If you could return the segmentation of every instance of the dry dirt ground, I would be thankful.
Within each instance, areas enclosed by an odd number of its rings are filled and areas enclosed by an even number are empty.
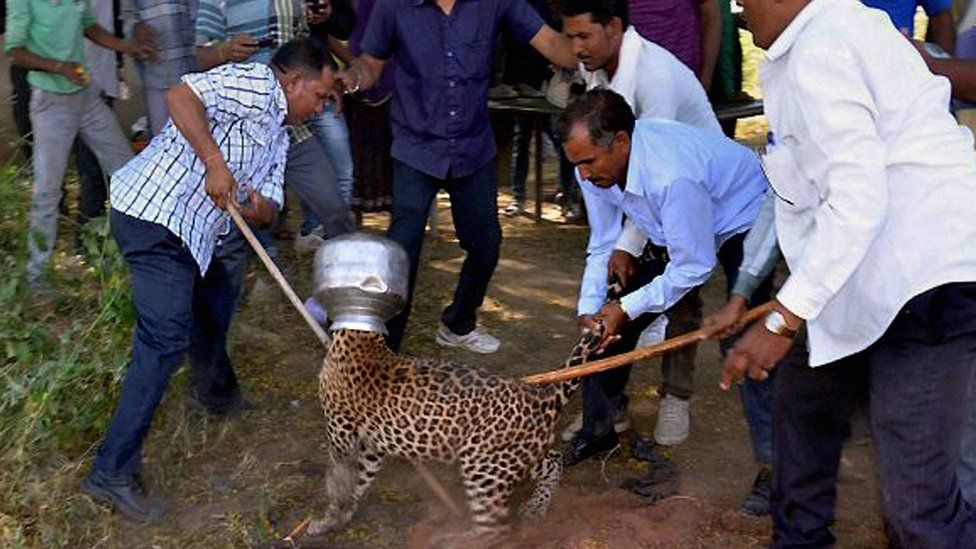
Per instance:
[[[172,509],[165,523],[148,527],[132,526],[78,495],[81,512],[104,547],[282,547],[281,539],[306,517],[325,508],[322,415],[316,396],[316,377],[323,351],[296,314],[276,291],[264,300],[243,305],[232,331],[232,353],[245,393],[261,407],[226,421],[202,417],[184,404],[185,375],[175,377],[145,449],[147,479],[153,488],[168,495]],[[736,511],[755,474],[738,396],[717,390],[718,349],[708,343],[700,348],[692,413],[692,435],[687,443],[668,452],[683,471],[679,494],[650,507],[615,486],[623,477],[641,474],[641,465],[624,449],[604,461],[590,461],[568,470],[549,517],[517,526],[506,547],[600,548],[653,547],[759,547],[768,542],[770,520],[744,517]],[[449,300],[463,256],[455,238],[445,197],[441,197],[440,234],[426,239],[418,293],[404,352],[476,363],[515,377],[551,369],[563,361],[574,342],[574,307],[588,229],[561,223],[557,212],[547,209],[547,220],[537,224],[529,217],[505,219],[502,259],[495,274],[482,317],[483,324],[504,341],[500,353],[485,357],[439,348],[432,339],[439,311]],[[442,532],[463,530],[467,525],[451,516],[405,462],[391,458],[348,527],[324,537],[298,539],[299,546],[341,548],[392,547],[427,547]],[[850,446],[840,494],[836,531],[844,547],[883,547],[869,442]],[[657,363],[637,367],[629,387],[636,431],[649,432],[656,415]],[[310,258],[293,256],[287,248],[288,275],[302,296],[309,293]],[[431,468],[459,501],[464,501],[455,471],[445,465]],[[713,280],[706,292],[706,312],[720,305],[722,280]],[[379,231],[387,223],[384,216],[368,216],[367,230]],[[564,415],[562,425],[580,408],[578,396]],[[261,274],[255,268],[247,280],[250,287]]]

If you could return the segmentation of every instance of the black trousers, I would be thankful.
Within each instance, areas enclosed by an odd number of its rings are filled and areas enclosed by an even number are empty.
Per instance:
[[[772,512],[774,521],[773,547],[826,547],[836,542],[829,528],[834,521],[837,476],[842,444],[850,435],[851,414],[859,404],[868,399],[886,532],[893,547],[955,548],[976,547],[976,512],[961,496],[956,475],[962,433],[970,404],[976,361],[976,331],[940,337],[929,316],[913,313],[910,301],[879,340],[864,351],[831,364],[809,368],[806,343],[799,341],[780,364],[774,399]]]

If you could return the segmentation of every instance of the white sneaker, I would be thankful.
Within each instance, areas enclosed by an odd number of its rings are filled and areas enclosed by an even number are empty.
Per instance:
[[[658,444],[666,446],[672,446],[680,444],[688,438],[690,429],[689,406],[689,400],[678,398],[667,394],[660,402],[658,418],[654,434],[655,439]]]
[[[560,438],[565,442],[569,442],[582,430],[583,420],[583,414],[581,412],[576,415],[571,423],[561,433]],[[623,433],[629,430],[631,426],[626,410],[619,410],[614,419],[614,431],[619,434]]]
[[[522,215],[525,211],[525,207],[524,202],[520,201],[513,201],[504,209],[503,213],[507,216],[517,216]]]
[[[325,240],[314,231],[306,235],[296,234],[294,244],[294,250],[298,253],[313,253],[317,251],[320,246],[324,244]]]
[[[482,327],[477,327],[470,333],[463,335],[458,335],[454,333],[441,321],[436,334],[436,342],[443,347],[460,347],[470,351],[482,354],[490,354],[496,352],[500,346],[500,341],[486,332]]]

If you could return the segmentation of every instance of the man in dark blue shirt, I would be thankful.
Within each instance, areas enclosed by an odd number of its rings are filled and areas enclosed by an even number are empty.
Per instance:
[[[504,23],[514,38],[529,43],[552,62],[573,69],[577,62],[567,39],[547,25],[525,0],[378,0],[371,15],[362,45],[363,52],[340,77],[351,92],[373,85],[387,61],[394,61],[396,92],[392,109],[394,174],[393,213],[388,236],[405,248],[411,261],[410,295],[403,312],[389,323],[389,346],[398,351],[408,319],[427,215],[437,190],[443,188],[450,194],[454,222],[461,246],[467,253],[452,303],[443,311],[437,333],[437,343],[484,353],[496,352],[500,342],[477,326],[475,319],[500,254],[501,231],[497,215],[497,187],[494,174],[495,143],[489,124],[487,102],[493,55],[500,23]]]

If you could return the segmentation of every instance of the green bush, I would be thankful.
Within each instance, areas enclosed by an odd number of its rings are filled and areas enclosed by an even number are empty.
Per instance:
[[[83,259],[55,270],[51,277],[56,296],[46,301],[32,300],[25,291],[24,278],[30,181],[10,167],[0,174],[0,268],[5,275],[0,280],[0,545],[16,544],[47,545],[57,542],[59,522],[67,519],[65,493],[74,493],[85,456],[89,454],[108,422],[129,353],[131,328],[134,319],[126,271],[105,219],[94,219],[85,226],[80,239]],[[74,233],[62,219],[62,233]]]

